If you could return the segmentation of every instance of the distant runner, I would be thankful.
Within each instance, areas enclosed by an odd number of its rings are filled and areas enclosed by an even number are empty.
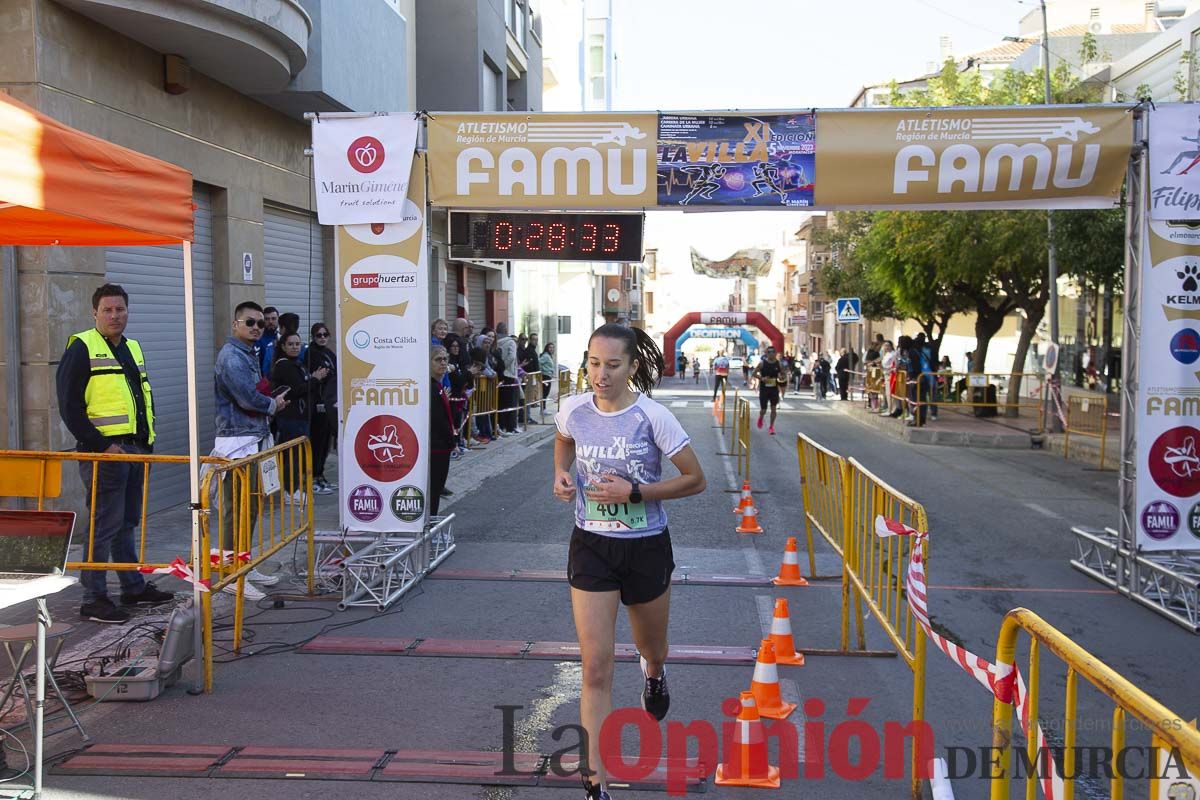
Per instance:
[[[714,377],[713,401],[714,403],[720,390],[725,386],[728,379],[730,364],[730,360],[726,357],[722,351],[718,353],[712,364]]]
[[[697,385],[699,381],[700,371],[700,363],[698,357],[694,357],[692,361],[692,365],[694,381]]]
[[[775,435],[774,427],[777,416],[777,408],[780,397],[779,382],[783,373],[782,365],[778,358],[777,353],[774,347],[768,347],[765,352],[765,356],[753,373],[758,380],[759,389],[760,411],[757,422],[757,428],[762,429],[765,414],[769,404],[770,412],[769,435]]]

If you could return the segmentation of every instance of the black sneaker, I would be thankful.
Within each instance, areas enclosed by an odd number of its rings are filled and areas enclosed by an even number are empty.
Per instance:
[[[613,800],[608,791],[600,786],[592,783],[587,778],[583,778],[583,787],[585,791],[585,800]]]
[[[128,621],[131,615],[127,610],[117,607],[106,597],[80,606],[80,615],[82,619],[103,623],[109,623],[120,624]]]
[[[173,601],[175,597],[174,593],[166,592],[157,589],[154,583],[146,582],[142,592],[135,594],[121,593],[121,604],[126,606],[141,605],[158,605]]]
[[[647,675],[647,664],[644,658],[640,658],[640,663],[645,682],[644,688],[641,697],[641,707],[653,716],[660,722],[667,715],[670,704],[670,696],[664,667],[661,676],[656,678]]]

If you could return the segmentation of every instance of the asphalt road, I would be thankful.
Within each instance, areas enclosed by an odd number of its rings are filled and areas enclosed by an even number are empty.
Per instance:
[[[1027,606],[1186,719],[1195,714],[1195,637],[1070,569],[1072,524],[1112,525],[1116,517],[1116,473],[1088,471],[1047,453],[912,445],[883,435],[805,397],[788,396],[774,436],[753,429],[753,476],[764,535],[735,534],[732,458],[723,457],[704,394],[689,382],[668,381],[656,396],[673,409],[690,434],[709,481],[706,494],[668,505],[677,564],[695,573],[775,574],[786,537],[803,532],[794,437],[801,431],[866,467],[925,505],[930,519],[930,610],[938,628],[980,656],[992,659],[1001,618],[1012,607]],[[97,741],[496,751],[505,737],[499,705],[516,705],[517,748],[553,752],[575,739],[557,728],[577,722],[579,670],[572,662],[297,654],[253,655],[270,641],[296,643],[332,623],[355,622],[343,635],[570,641],[574,638],[566,583],[432,580],[386,615],[333,611],[330,603],[296,603],[251,619],[248,658],[218,666],[216,693],[207,697],[189,697],[180,685],[148,705],[105,704],[84,714],[90,733]],[[524,460],[454,502],[458,550],[445,565],[457,569],[564,569],[571,510],[550,496],[551,438]],[[840,595],[834,582],[799,588],[677,586],[672,592],[672,644],[755,646],[765,634],[775,596],[788,597],[798,647],[835,648],[838,642]],[[530,798],[578,796],[578,790],[314,781],[84,777],[48,777],[49,797],[201,798],[226,790],[247,797]],[[825,712],[807,722],[827,740],[848,715],[849,698],[866,699],[859,713],[877,732],[911,717],[912,677],[900,658],[810,657],[805,667],[779,667],[786,700],[821,700]],[[938,651],[929,650],[927,713],[940,755],[949,746],[977,749],[990,744],[991,704],[985,691]],[[721,723],[720,702],[749,687],[751,667],[677,665],[671,668],[672,721]],[[859,783],[840,778],[827,766],[825,778],[785,782],[784,797],[907,797],[907,782],[884,778],[881,768]],[[1081,744],[1106,739],[1111,706],[1092,689],[1080,686]],[[1060,715],[1064,669],[1048,654],[1042,659],[1043,717],[1051,731]],[[617,666],[616,705],[636,705],[641,680],[635,664]],[[986,781],[971,776],[954,782],[957,797],[986,797]],[[818,536],[818,572],[834,572],[838,562]],[[873,621],[868,624],[868,647],[882,650],[888,644]],[[756,790],[710,788],[719,797],[758,797]],[[616,797],[663,797],[661,793],[622,791]],[[623,614],[616,639],[631,641]],[[1098,786],[1082,785],[1078,797],[1097,796]],[[61,736],[50,750],[74,746]],[[792,721],[806,730],[802,711]],[[636,742],[627,730],[626,750]]]

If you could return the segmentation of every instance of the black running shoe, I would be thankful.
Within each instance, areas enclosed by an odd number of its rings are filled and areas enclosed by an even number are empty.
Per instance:
[[[592,783],[587,778],[583,778],[583,786],[585,790],[585,800],[613,800],[608,791],[600,786]]]
[[[82,604],[80,608],[80,617],[87,620],[103,623],[119,624],[127,622],[131,616],[127,610],[117,607],[107,598],[102,598],[93,602]]]
[[[158,605],[173,601],[175,597],[174,593],[161,591],[151,582],[147,582],[141,592],[136,594],[121,593],[121,604],[126,606],[137,605]]]
[[[666,678],[665,665],[660,677],[651,677],[647,675],[647,664],[644,658],[640,658],[640,663],[645,685],[641,697],[642,708],[660,721],[667,715],[670,704],[670,696]]]

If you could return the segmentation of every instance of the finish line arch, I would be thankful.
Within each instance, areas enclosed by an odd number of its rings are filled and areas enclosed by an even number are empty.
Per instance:
[[[757,311],[743,312],[721,312],[688,312],[669,330],[664,334],[662,350],[664,354],[674,354],[677,341],[691,326],[699,324],[724,325],[728,326],[751,325],[757,328],[767,337],[778,352],[782,355],[784,347],[784,339],[782,334],[765,315]],[[666,360],[664,375],[669,376],[675,375],[676,367],[673,357]]]

